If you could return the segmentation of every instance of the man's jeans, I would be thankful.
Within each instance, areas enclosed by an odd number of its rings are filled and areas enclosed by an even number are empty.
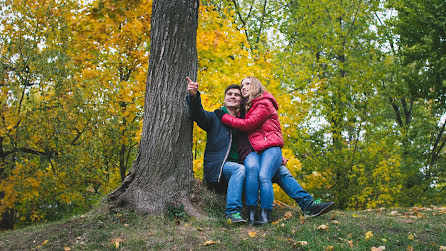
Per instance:
[[[289,196],[295,200],[301,208],[302,210],[306,210],[313,200],[313,197],[309,194],[302,188],[298,182],[290,173],[288,169],[284,166],[280,166],[273,177],[272,181],[278,184],[285,192]],[[258,154],[254,152],[252,152],[245,158],[244,163],[246,170],[245,190],[246,202],[247,206],[257,206],[258,202],[259,180],[260,158]]]
[[[285,192],[289,196],[295,200],[303,211],[305,211],[309,205],[314,201],[313,197],[302,188],[298,182],[290,173],[288,169],[284,166],[280,166],[273,179],[273,182],[278,184]]]
[[[228,182],[228,185],[226,197],[226,213],[225,211],[226,216],[235,213],[241,213],[242,205],[242,197],[243,187],[245,179],[245,168],[243,165],[233,162],[226,161],[223,167],[223,174],[225,178]]]

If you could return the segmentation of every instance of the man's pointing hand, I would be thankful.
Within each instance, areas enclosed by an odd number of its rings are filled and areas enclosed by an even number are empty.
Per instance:
[[[187,89],[188,93],[192,96],[196,96],[198,89],[198,84],[197,82],[193,82],[189,77],[186,77],[187,83],[188,81],[188,85]]]

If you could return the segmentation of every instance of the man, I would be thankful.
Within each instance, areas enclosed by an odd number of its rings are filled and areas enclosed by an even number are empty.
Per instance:
[[[237,137],[236,132],[227,127],[220,122],[220,111],[208,112],[203,109],[201,102],[200,94],[198,90],[198,84],[187,78],[188,84],[188,95],[186,99],[192,119],[197,122],[198,126],[207,132],[207,141],[204,159],[204,179],[207,184],[214,188],[221,187],[221,174],[224,173],[224,178],[228,180],[226,218],[234,222],[246,222],[241,216],[241,199],[245,176],[245,167],[237,163],[239,158],[238,154]],[[286,167],[282,165],[278,170],[273,178],[273,182],[277,183],[287,194],[297,202],[306,216],[311,217],[317,216],[325,213],[331,210],[334,204],[333,202],[321,202],[315,199],[302,188]],[[223,111],[235,117],[240,106],[241,96],[241,89],[239,85],[229,85],[225,90],[224,106]],[[254,212],[250,210],[249,220],[251,224],[254,222]],[[229,169],[234,171],[227,171],[225,174],[225,169]]]
[[[238,157],[237,137],[234,137],[235,131],[222,124],[214,112],[205,111],[202,107],[200,93],[198,90],[198,83],[194,83],[190,78],[186,78],[188,82],[188,95],[186,98],[192,120],[196,122],[198,126],[207,132],[207,140],[204,157],[204,180],[207,185],[217,190],[221,190],[222,185],[227,183],[226,204],[226,210],[225,215],[226,219],[232,222],[247,222],[241,217],[242,203],[242,195],[245,178],[245,167],[237,163],[239,156]],[[241,96],[241,90],[239,85],[229,85],[225,91],[224,105],[222,109],[225,113],[235,116],[239,107]]]

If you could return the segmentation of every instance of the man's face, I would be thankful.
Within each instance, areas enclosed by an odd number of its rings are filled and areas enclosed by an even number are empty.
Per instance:
[[[241,93],[239,89],[230,89],[226,92],[224,100],[224,106],[227,108],[233,108],[238,109],[240,105],[241,95]]]

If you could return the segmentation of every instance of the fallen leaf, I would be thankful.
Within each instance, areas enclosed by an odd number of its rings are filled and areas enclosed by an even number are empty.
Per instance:
[[[308,242],[306,241],[296,241],[294,244],[294,245],[299,246],[304,246],[308,245]]]
[[[151,232],[147,233],[147,236],[152,236],[153,234],[154,233]]]
[[[414,240],[414,236],[415,238],[414,234],[410,233],[408,236],[409,241],[410,240]]]
[[[215,241],[205,241],[207,242],[203,243],[203,246],[207,246],[212,245],[218,243]]]
[[[399,212],[397,211],[392,211],[391,210],[390,215],[399,215]]]
[[[351,247],[349,248],[353,248],[354,244],[353,245],[353,240],[349,240],[345,242],[347,242],[347,244]]]
[[[324,224],[317,227],[318,230],[323,230],[327,231],[328,230],[328,226]]]
[[[410,244],[407,248],[407,251],[413,251],[414,250],[412,246]]]
[[[48,240],[44,240],[42,244],[40,245],[42,246],[46,244],[47,242],[48,244]]]
[[[377,247],[371,247],[371,251],[381,251],[385,250],[385,246],[381,246]]]
[[[387,239],[383,238],[382,237],[381,241],[386,242],[387,242]]]
[[[72,249],[69,247],[64,247],[64,251],[70,251]]]
[[[124,227],[129,227],[129,224],[125,223],[127,224],[124,224]]]
[[[375,211],[377,212],[381,212],[385,210],[385,208],[383,207],[379,208]]]
[[[367,241],[371,239],[373,237],[373,233],[370,231],[369,231],[365,233],[365,238]]]
[[[118,249],[120,245],[120,242],[123,242],[124,240],[120,238],[114,238],[116,239],[112,239],[111,241],[114,245],[116,249],[117,248]]]
[[[353,219],[354,218],[358,218],[359,216],[356,214],[352,214]]]
[[[332,220],[331,223],[336,224],[340,224],[340,221],[336,220]]]
[[[257,234],[257,232],[253,231],[249,231],[248,234],[251,238],[254,238]]]
[[[293,215],[291,211],[287,211],[284,216],[285,218],[289,219],[293,217]]]
[[[199,227],[197,227],[198,232],[199,231],[203,231],[203,228]]]
[[[306,222],[306,218],[302,215],[300,215],[300,224],[304,224]]]
[[[286,225],[283,223],[279,226],[284,227]]]
[[[326,247],[324,247],[324,250],[329,251],[334,250],[334,246],[330,246],[330,245]]]

